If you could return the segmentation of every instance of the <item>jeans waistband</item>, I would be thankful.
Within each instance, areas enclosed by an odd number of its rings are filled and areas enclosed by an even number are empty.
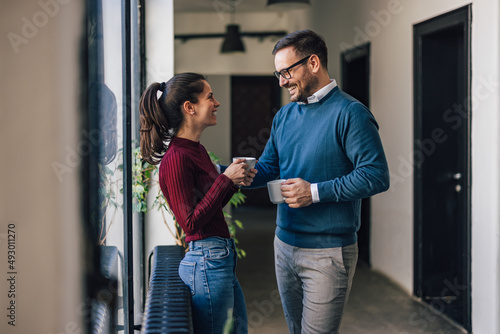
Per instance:
[[[217,246],[221,247],[222,246],[233,248],[235,247],[234,240],[231,238],[215,237],[208,237],[208,238],[200,240],[190,241],[189,244],[189,250],[192,251],[197,250],[201,250]]]

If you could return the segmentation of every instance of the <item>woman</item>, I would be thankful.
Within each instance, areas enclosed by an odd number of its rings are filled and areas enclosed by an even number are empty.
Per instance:
[[[179,267],[179,275],[192,292],[193,318],[195,333],[208,333],[221,334],[228,317],[228,311],[232,309],[235,333],[247,333],[247,322],[246,307],[242,291],[235,274],[236,256],[234,241],[230,237],[229,231],[222,210],[239,186],[250,185],[256,172],[255,168],[247,173],[242,159],[233,163],[220,175],[204,147],[200,144],[199,140],[204,129],[217,124],[217,108],[221,105],[214,97],[210,86],[203,75],[192,73],[182,73],[174,77],[166,83],[152,83],[143,94],[140,103],[140,119],[141,127],[140,142],[142,158],[152,164],[161,163],[159,169],[160,187],[177,221],[186,234],[186,240],[189,244],[189,249]]]

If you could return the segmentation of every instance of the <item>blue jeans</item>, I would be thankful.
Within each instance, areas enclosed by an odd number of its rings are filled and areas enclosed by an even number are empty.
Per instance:
[[[246,306],[242,290],[235,274],[237,256],[233,240],[220,237],[210,237],[205,239],[189,242],[189,249],[179,267],[179,276],[190,289],[192,296],[193,317],[194,331],[197,334],[201,333],[222,334],[224,326],[228,318],[228,311],[233,315],[233,333],[248,333]]]
[[[310,334],[314,333],[337,334],[339,329],[344,309],[351,287],[358,256],[358,250],[357,243],[344,247],[312,249],[294,247],[283,242],[279,238],[275,237],[274,245],[275,249],[275,265],[277,281],[285,317],[290,333],[297,334],[303,333]]]

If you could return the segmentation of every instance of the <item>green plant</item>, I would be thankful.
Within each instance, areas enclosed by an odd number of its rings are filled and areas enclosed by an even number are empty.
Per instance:
[[[223,334],[230,334],[232,331],[234,327],[233,310],[231,307],[227,312],[227,319],[224,325],[223,332]]]

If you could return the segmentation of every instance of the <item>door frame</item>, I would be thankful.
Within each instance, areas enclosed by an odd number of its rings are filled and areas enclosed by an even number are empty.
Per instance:
[[[370,84],[370,44],[372,43],[368,42],[355,47],[351,49],[344,51],[341,55],[342,77],[342,83],[345,84],[346,80],[348,69],[347,65],[351,60],[363,57],[365,58],[367,71],[366,75],[368,83],[367,87],[367,91],[365,93],[368,101],[364,101],[369,109],[370,99],[370,88],[369,90]]]
[[[464,58],[464,83],[461,88],[467,97],[463,104],[468,116],[463,119],[464,132],[466,151],[466,168],[463,180],[463,189],[466,193],[463,202],[465,217],[465,222],[463,228],[465,254],[464,259],[465,263],[463,275],[466,279],[466,292],[465,304],[463,309],[465,322],[464,327],[467,331],[472,331],[471,318],[471,174],[471,66],[471,35],[472,5],[465,6],[425,21],[414,25],[413,29],[414,65],[414,152],[418,150],[417,139],[422,140],[423,127],[422,120],[423,113],[422,108],[422,61],[421,44],[423,36],[463,24],[464,32],[464,45],[461,51]],[[422,241],[423,233],[423,219],[422,210],[423,206],[422,193],[422,172],[419,166],[414,164],[414,296],[422,298],[423,266],[423,245]]]
[[[341,53],[341,69],[342,87],[348,94],[352,94],[346,86],[346,82],[348,82],[349,72],[349,68],[348,64],[353,60],[364,59],[366,71],[364,74],[366,79],[366,85],[364,93],[366,100],[361,102],[365,104],[367,108],[370,108],[370,42],[358,45]],[[371,266],[371,198],[370,197],[362,199],[361,218],[361,224],[360,229],[358,232],[358,240],[366,244],[364,245],[358,242],[359,248],[359,258],[366,262],[367,266]]]

